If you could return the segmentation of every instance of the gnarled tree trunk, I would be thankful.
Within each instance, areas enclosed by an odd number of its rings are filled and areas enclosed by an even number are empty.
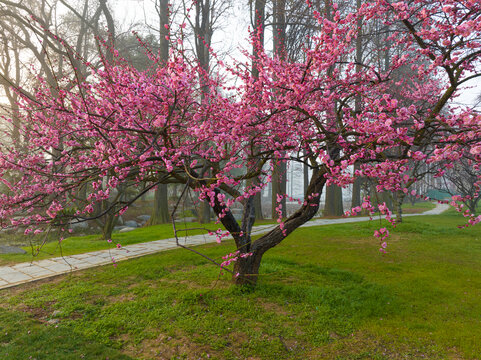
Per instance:
[[[230,211],[226,211],[225,207],[219,203],[216,196],[213,208],[214,212],[218,215],[223,214],[221,218],[221,222],[234,238],[236,247],[240,254],[247,254],[252,253],[252,255],[244,258],[240,257],[234,266],[234,273],[233,280],[235,284],[241,285],[246,284],[255,285],[257,281],[262,258],[265,252],[279,244],[284,239],[292,232],[315,216],[319,208],[320,197],[324,188],[326,180],[324,176],[326,171],[324,167],[322,170],[314,169],[305,197],[307,201],[293,214],[284,222],[283,227],[278,226],[255,241],[252,241],[250,236],[252,227],[255,220],[255,212],[253,204],[253,198],[249,198],[244,205],[244,214],[242,224],[239,225]]]

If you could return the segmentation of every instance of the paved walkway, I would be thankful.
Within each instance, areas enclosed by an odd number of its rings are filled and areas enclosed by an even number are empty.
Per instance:
[[[103,265],[112,264],[112,257],[116,262],[176,248],[177,247],[175,239],[171,238],[126,246],[120,249],[117,248],[61,257],[57,257],[38,261],[27,262],[9,266],[4,266],[0,267],[0,289],[6,288],[33,281],[63,274],[70,272]],[[333,224],[348,223],[365,221],[369,220],[369,217],[357,217],[353,218],[325,219],[314,219],[302,226],[306,227]],[[191,246],[214,242],[216,237],[203,235],[194,235],[182,240],[182,243]],[[403,216],[436,215],[442,213],[450,206],[442,204],[438,204],[435,209],[427,211],[421,214],[407,214]],[[267,232],[275,227],[275,223],[270,225],[262,225],[254,227],[252,234],[255,235]]]

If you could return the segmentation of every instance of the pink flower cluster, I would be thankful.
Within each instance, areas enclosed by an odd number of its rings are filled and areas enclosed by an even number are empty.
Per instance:
[[[235,251],[237,252],[230,253],[222,257],[223,261],[220,266],[223,268],[228,266],[233,263],[237,261],[241,258],[247,258],[253,255],[253,253],[242,253],[239,251]]]

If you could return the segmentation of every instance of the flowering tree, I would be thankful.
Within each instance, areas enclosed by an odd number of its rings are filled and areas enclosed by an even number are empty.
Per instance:
[[[477,163],[481,158],[481,116],[468,110],[449,108],[449,100],[456,96],[461,85],[480,74],[475,73],[481,58],[481,5],[478,1],[418,0],[394,2],[379,0],[364,3],[355,13],[341,14],[334,3],[329,19],[315,12],[321,31],[312,39],[313,47],[306,49],[306,62],[290,63],[278,57],[270,58],[260,45],[254,59],[258,75],[252,78],[248,62],[223,69],[238,80],[234,84],[219,76],[199,79],[203,69],[189,60],[178,45],[165,66],[139,72],[119,59],[99,70],[92,69],[91,81],[74,81],[67,91],[60,80],[56,87],[56,97],[45,81],[33,98],[24,98],[22,105],[25,127],[22,135],[29,138],[27,152],[3,144],[0,161],[0,179],[7,189],[0,197],[0,216],[3,226],[27,226],[26,232],[41,232],[44,225],[66,228],[70,222],[89,219],[95,203],[109,197],[119,185],[142,188],[138,196],[161,183],[173,182],[184,184],[209,203],[228,232],[218,232],[219,239],[230,233],[236,244],[234,275],[236,283],[255,283],[263,254],[316,214],[321,194],[328,183],[346,187],[359,176],[376,179],[378,191],[402,191],[416,180],[405,177],[413,163],[425,162],[438,167],[441,175],[447,162],[457,162],[467,151]],[[253,197],[270,181],[275,163],[288,160],[306,163],[312,168],[312,175],[299,209],[268,233],[253,241],[250,234],[255,219]],[[388,69],[382,70],[353,60],[359,22],[394,21],[399,30],[390,35],[389,44],[398,50]],[[385,204],[376,204],[365,198],[362,205],[348,212],[354,215],[363,208],[373,213],[378,210],[393,222]],[[240,226],[229,209],[235,202],[243,204],[244,216]],[[375,232],[384,251],[388,230],[383,228]],[[108,210],[122,213],[129,204],[119,200]],[[409,78],[393,76],[408,65],[414,75]],[[89,194],[83,204],[77,200],[79,192],[86,190]],[[481,219],[468,213],[469,221],[474,224]],[[280,215],[282,195],[278,195],[277,211]],[[246,181],[251,178],[261,178],[261,183]],[[362,101],[362,107],[355,107],[355,101]],[[353,174],[351,167],[358,164]]]

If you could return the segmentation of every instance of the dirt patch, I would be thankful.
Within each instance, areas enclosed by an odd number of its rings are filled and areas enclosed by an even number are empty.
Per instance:
[[[34,317],[37,320],[43,320],[47,318],[51,313],[51,311],[41,308],[23,305],[17,309],[23,312],[27,313]]]
[[[289,316],[289,312],[284,309],[285,308],[279,305],[280,304],[265,302],[265,299],[258,298],[257,300],[257,304],[258,304],[267,311],[272,312],[276,314],[287,316]]]
[[[222,353],[218,351],[212,350],[209,346],[197,344],[190,338],[183,336],[172,337],[165,334],[160,334],[154,339],[146,339],[138,344],[133,344],[129,343],[127,335],[123,335],[121,339],[125,344],[122,350],[124,354],[140,359],[158,359],[160,360],[176,358],[189,359],[196,360],[202,358],[214,357],[215,358],[222,358]]]
[[[23,303],[18,305],[17,308],[18,310],[29,314],[34,318],[39,321],[43,321],[48,318],[52,314],[53,310],[53,306],[55,305],[57,301],[55,300],[53,301],[48,301],[44,303],[42,307],[32,306],[23,304]]]
[[[119,303],[135,301],[137,299],[136,295],[135,295],[128,292],[121,294],[107,297],[107,301],[110,303]]]
[[[72,320],[76,320],[80,319],[84,317],[84,314],[80,313],[82,312],[75,311],[71,313],[68,317],[68,318]]]

